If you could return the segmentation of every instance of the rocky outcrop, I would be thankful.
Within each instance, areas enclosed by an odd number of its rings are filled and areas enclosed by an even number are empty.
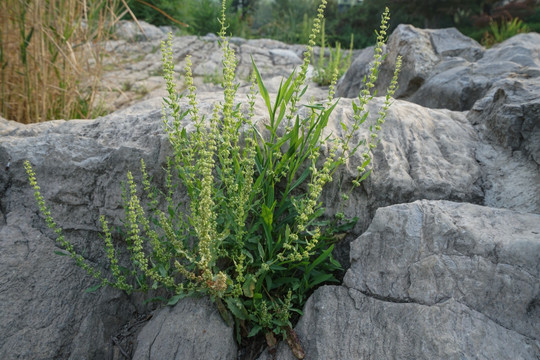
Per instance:
[[[412,100],[433,77],[456,64],[486,61],[485,66],[497,68],[494,60],[509,56],[501,64],[501,79],[491,79],[470,105],[470,112],[428,108],[408,101],[396,100],[381,131],[379,145],[373,152],[373,173],[351,196],[343,211],[361,219],[351,235],[339,245],[341,261],[349,267],[349,241],[353,239],[350,266],[342,286],[322,287],[312,296],[296,329],[309,359],[405,358],[418,359],[507,358],[535,359],[539,357],[540,251],[540,195],[538,99],[537,51],[533,44],[536,34],[521,35],[488,51],[453,30],[420,30],[402,25],[390,38],[388,65],[392,62],[393,47],[407,51],[400,96]],[[132,327],[125,324],[154,309],[138,296],[129,296],[108,288],[85,294],[92,281],[67,257],[54,254],[60,250],[38,211],[22,165],[27,158],[34,166],[44,196],[60,226],[89,261],[98,268],[107,271],[98,218],[102,214],[119,226],[122,218],[121,184],[128,169],[136,173],[142,157],[156,185],[164,184],[162,169],[170,149],[162,128],[159,92],[150,90],[145,100],[96,120],[50,122],[25,126],[0,118],[0,319],[0,359],[120,359],[127,349],[116,335]],[[140,359],[183,358],[237,358],[232,332],[206,299],[185,299],[175,307],[160,309],[139,334],[131,333],[133,353]],[[281,77],[301,61],[301,48],[269,40],[230,39],[240,58],[239,75],[248,75],[251,53],[263,72],[268,89],[275,93]],[[158,39],[133,44],[123,39],[106,44],[126,63],[111,72],[108,81],[117,83],[127,73],[135,86],[157,76],[159,55],[153,51]],[[172,40],[175,60],[180,67],[186,54],[191,51],[198,81],[220,64],[215,36],[181,37]],[[335,181],[323,195],[329,214],[335,212],[341,186],[348,187],[361,160],[355,156],[335,176]],[[327,131],[340,136],[342,123],[352,118],[351,99],[341,99],[330,119]],[[222,100],[222,94],[205,84],[198,98],[202,113],[210,114],[212,104]],[[262,127],[267,117],[262,99],[255,104],[255,118]],[[456,100],[457,95],[433,90],[442,103]],[[370,107],[369,124],[383,102],[377,97]],[[323,100],[326,92],[313,88],[307,96]],[[286,347],[282,345],[276,358],[291,358]],[[367,134],[365,128],[354,139],[358,141]],[[240,85],[239,95],[247,93],[247,86]],[[134,62],[143,49],[146,56]],[[452,81],[461,81],[459,70]]]

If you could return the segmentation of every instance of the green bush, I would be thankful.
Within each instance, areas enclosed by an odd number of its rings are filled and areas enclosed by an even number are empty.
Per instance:
[[[336,234],[347,230],[355,223],[338,213],[335,219],[325,219],[320,197],[325,185],[331,182],[334,172],[354,154],[361,151],[363,160],[352,186],[357,186],[369,175],[370,151],[377,145],[377,137],[392,101],[400,65],[400,58],[383,105],[370,129],[369,136],[357,143],[355,134],[368,117],[367,105],[372,98],[370,91],[377,78],[389,16],[388,8],[383,14],[374,58],[369,76],[364,81],[364,87],[353,105],[353,122],[349,125],[341,123],[345,135],[339,138],[323,133],[337,101],[333,99],[335,82],[331,83],[328,97],[324,103],[304,105],[308,111],[298,112],[305,90],[306,75],[327,1],[321,0],[303,62],[299,70],[283,81],[275,97],[271,98],[254,63],[253,84],[246,104],[238,105],[235,75],[236,57],[225,34],[225,0],[222,7],[220,42],[223,53],[223,101],[215,106],[209,119],[200,114],[188,56],[185,69],[188,107],[182,107],[175,83],[171,39],[162,44],[164,75],[167,85],[168,97],[164,99],[163,120],[173,151],[166,170],[167,186],[162,193],[152,187],[143,162],[141,162],[143,197],[139,193],[132,174],[128,171],[126,188],[123,195],[125,211],[125,240],[131,255],[131,264],[120,264],[112,243],[113,235],[106,220],[101,217],[107,255],[112,273],[110,277],[89,266],[62,234],[62,230],[53,220],[39,191],[34,172],[27,161],[25,166],[39,206],[48,224],[58,235],[58,242],[83,268],[101,281],[99,285],[111,285],[128,292],[164,288],[171,294],[169,305],[189,295],[208,295],[216,304],[226,322],[235,325],[237,340],[263,332],[269,344],[275,344],[276,336],[286,339],[297,357],[302,358],[303,352],[293,330],[293,322],[311,292],[319,285],[337,281],[334,273],[342,267],[331,255]],[[254,105],[258,92],[268,111],[267,124],[253,123]],[[189,197],[186,214],[179,210],[182,205],[173,201],[175,191],[184,191]],[[187,120],[195,127],[189,133],[184,126]],[[327,149],[328,155],[321,159],[322,148]]]

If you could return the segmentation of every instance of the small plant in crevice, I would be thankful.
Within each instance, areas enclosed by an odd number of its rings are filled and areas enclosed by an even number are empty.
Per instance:
[[[111,285],[127,292],[164,288],[170,293],[169,305],[187,296],[204,295],[213,299],[226,322],[234,326],[238,342],[263,333],[270,347],[280,339],[286,340],[297,358],[304,358],[303,350],[293,329],[293,325],[310,293],[321,284],[337,282],[335,273],[342,268],[332,255],[336,235],[350,229],[354,222],[339,216],[330,220],[323,217],[325,210],[320,200],[324,187],[333,180],[333,173],[356,153],[361,153],[362,163],[352,184],[356,188],[370,173],[371,150],[376,147],[378,134],[391,105],[401,63],[399,58],[383,104],[366,138],[358,142],[357,132],[366,121],[369,113],[367,106],[373,96],[371,92],[378,75],[389,18],[388,8],[383,14],[374,57],[369,74],[364,80],[364,88],[354,102],[352,124],[341,123],[343,134],[339,137],[326,133],[325,129],[337,102],[334,98],[336,75],[330,84],[328,97],[321,103],[304,103],[306,77],[316,39],[321,29],[326,0],[319,5],[302,65],[282,82],[276,95],[270,97],[257,66],[253,61],[252,86],[245,103],[238,103],[236,76],[237,59],[226,35],[225,0],[222,5],[220,44],[223,54],[223,100],[213,105],[213,112],[208,116],[201,114],[193,81],[190,56],[186,58],[185,74],[186,94],[179,94],[176,87],[171,39],[162,43],[163,70],[168,96],[164,98],[163,125],[173,150],[167,164],[164,190],[160,191],[152,186],[145,164],[141,159],[142,187],[137,187],[133,174],[129,171],[123,196],[125,212],[125,243],[131,255],[131,262],[121,265],[112,242],[113,234],[106,219],[101,218],[107,257],[110,261],[110,274],[106,275],[89,265],[65,238],[59,225],[54,222],[41,194],[32,166],[26,161],[25,166],[38,203],[49,227],[56,231],[58,244],[82,267],[100,281],[100,285]],[[254,122],[256,96],[261,97],[268,112],[265,124]],[[180,191],[188,195],[188,204],[175,202],[175,194]]]

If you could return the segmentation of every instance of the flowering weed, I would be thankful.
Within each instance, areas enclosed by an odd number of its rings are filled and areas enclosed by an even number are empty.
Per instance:
[[[350,141],[368,116],[367,104],[372,98],[371,90],[378,75],[389,17],[388,8],[383,15],[371,71],[364,81],[364,88],[353,105],[354,119],[351,125],[341,123],[345,136],[325,135],[324,130],[337,103],[334,97],[335,76],[325,103],[304,105],[308,111],[299,111],[306,88],[306,76],[327,1],[322,0],[315,19],[303,63],[297,71],[283,81],[275,97],[270,96],[254,62],[251,90],[244,105],[237,105],[236,56],[226,36],[225,0],[221,20],[220,44],[223,52],[223,101],[215,105],[209,119],[200,113],[188,56],[185,67],[187,108],[183,108],[175,85],[171,39],[162,43],[163,71],[168,93],[163,105],[163,121],[173,152],[168,162],[166,189],[162,193],[152,188],[143,161],[141,166],[145,207],[130,172],[124,193],[126,242],[131,254],[131,266],[121,267],[116,257],[108,224],[102,219],[107,255],[111,262],[112,280],[88,266],[63,237],[45,205],[30,165],[25,164],[39,204],[49,224],[59,235],[59,243],[82,266],[106,285],[112,285],[128,292],[160,287],[170,290],[170,305],[187,295],[200,294],[212,297],[226,321],[235,327],[238,340],[264,333],[269,345],[275,344],[276,336],[286,339],[297,357],[302,358],[304,354],[292,329],[293,314],[300,314],[308,295],[319,285],[336,281],[335,274],[342,267],[332,256],[335,235],[349,229],[355,222],[340,220],[323,220],[324,206],[319,200],[324,186],[330,182],[335,171],[357,152],[361,151],[363,162],[353,183],[356,187],[369,175],[370,149],[374,148],[397,84],[400,59],[375,124],[370,129],[370,136],[357,144]],[[262,127],[252,121],[256,96],[261,96],[268,111],[267,123]],[[184,191],[189,197],[188,212],[177,211],[181,206],[173,200],[175,191]],[[187,119],[194,126],[190,132],[182,125]],[[328,154],[321,158],[323,147]]]

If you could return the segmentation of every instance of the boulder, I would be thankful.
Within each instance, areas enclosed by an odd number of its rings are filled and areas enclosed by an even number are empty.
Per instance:
[[[431,108],[443,108],[460,111],[471,109],[476,102],[484,97],[500,78],[524,79],[537,78],[540,74],[540,34],[534,33],[521,34],[491,48],[486,50],[473,40],[462,35],[455,29],[418,29],[410,25],[399,25],[389,38],[387,49],[387,55],[380,72],[380,84],[375,87],[381,93],[385,92],[385,87],[393,72],[396,57],[400,54],[403,58],[403,69],[399,81],[399,88],[395,96]],[[363,76],[367,73],[371,59],[368,53],[373,50],[366,49],[362,55],[355,59],[351,67],[338,84],[337,91],[338,96],[355,97],[361,89]]]
[[[174,307],[166,307],[157,312],[137,336],[137,347],[132,359],[137,360],[168,359],[173,360],[196,359],[237,360],[237,348],[234,338],[234,331],[232,327],[228,327],[217,310],[214,304],[207,299],[193,298],[181,299]]]
[[[156,36],[146,41],[132,42],[130,37],[123,36],[107,42],[102,46],[112,55],[104,58],[104,70],[99,95],[101,106],[110,111],[126,108],[138,102],[156,97],[166,96],[164,80],[160,77],[162,69],[160,43],[166,38],[166,34],[160,37]],[[257,65],[261,74],[270,84],[269,91],[276,92],[282,77],[286,77],[302,63],[305,46],[286,44],[275,40],[263,39],[249,39],[231,38],[230,43],[237,59],[237,79],[242,86],[249,85],[252,71],[252,59]],[[222,81],[222,52],[216,35],[211,34],[203,37],[191,36],[172,37],[173,60],[178,77],[178,88],[182,90],[185,86],[183,76],[186,56],[191,54],[192,68],[195,83],[200,91],[217,91]],[[126,21],[126,28],[138,29],[134,23]]]
[[[352,243],[351,256],[352,264],[346,275],[343,286],[328,286],[318,289],[305,305],[302,318],[295,329],[305,350],[307,359],[460,359],[467,358],[490,359],[538,359],[540,353],[540,216],[447,201],[418,201],[413,203],[396,205],[379,209],[368,230]],[[280,345],[276,359],[295,359],[286,345]],[[272,359],[267,352],[258,359]]]
[[[140,158],[145,159],[148,170],[158,185],[163,181],[162,172],[169,149],[161,127],[160,100],[155,99],[95,120],[81,121],[58,121],[32,125],[23,125],[3,120],[0,126],[0,164],[9,164],[9,170],[0,177],[2,221],[0,231],[7,240],[1,244],[6,247],[1,253],[0,272],[9,275],[0,296],[4,304],[3,317],[17,319],[17,327],[7,321],[2,331],[6,335],[0,346],[3,357],[9,359],[19,334],[29,331],[26,322],[53,318],[56,322],[47,327],[46,334],[26,339],[30,344],[26,347],[47,357],[62,357],[66,354],[79,354],[91,345],[96,353],[111,351],[107,339],[135,314],[144,311],[139,304],[112,290],[116,300],[82,293],[90,285],[87,276],[68,259],[54,254],[56,248],[53,238],[39,215],[22,166],[24,160],[29,159],[33,164],[42,188],[42,192],[56,219],[68,236],[93,264],[105,270],[107,266],[99,236],[99,216],[104,215],[116,225],[121,225],[123,210],[121,206],[121,184],[128,169],[136,174]],[[475,158],[474,148],[478,142],[476,133],[463,114],[446,110],[432,110],[398,100],[392,108],[380,136],[381,142],[374,152],[373,173],[363,186],[352,193],[351,200],[344,209],[347,214],[359,216],[361,220],[353,233],[358,235],[367,227],[374,212],[380,206],[423,199],[447,199],[470,202],[482,202],[481,169]],[[340,121],[347,123],[351,117],[350,100],[343,99],[331,117],[329,130],[339,135]],[[353,180],[360,159],[355,156],[335,177],[346,186]],[[218,93],[206,93],[199,96],[201,112],[210,113],[212,104],[221,99]],[[338,210],[336,199],[340,189],[335,182],[325,194],[330,215]],[[21,300],[32,308],[53,307],[41,315],[26,312]],[[262,124],[265,118],[264,104],[258,100],[255,118]],[[104,328],[108,329],[101,343],[86,335]],[[91,316],[108,311],[116,316],[105,325],[101,317],[95,319]],[[342,262],[347,266],[348,242],[340,244]],[[376,113],[383,100],[375,99],[370,113]],[[61,314],[72,314],[77,310],[78,316],[66,318]],[[364,128],[356,141],[367,134]],[[108,310],[113,305],[124,310]],[[35,262],[40,259],[37,273]],[[69,294],[68,299],[57,294]],[[42,294],[40,288],[49,289]]]
[[[444,58],[434,69],[432,73],[425,83],[409,100],[422,105],[435,108],[446,108],[456,110],[468,110],[472,108],[476,101],[481,99],[496,86],[500,79],[506,79],[530,81],[530,79],[540,76],[540,34],[533,33],[516,36],[484,52],[483,57],[475,61],[452,57],[448,59]]]
[[[443,58],[458,58],[468,61],[473,61],[482,56],[483,48],[475,41],[463,35],[456,28],[442,29],[418,29],[411,25],[400,24],[389,37],[387,46],[385,48],[387,54],[380,71],[380,81],[375,88],[380,94],[384,92],[393,74],[397,56],[401,55],[403,59],[402,70],[398,83],[399,87],[395,95],[399,98],[409,98],[432,76],[434,68],[440,63]],[[367,73],[369,68],[368,63],[372,60],[368,53],[373,49],[366,49],[361,55],[354,60],[351,67],[340,81],[337,87],[337,95],[343,97],[353,97],[357,96],[362,86],[362,79]]]
[[[161,128],[159,111],[143,115],[116,114],[100,120],[82,121],[56,121],[28,126],[0,119],[0,206],[2,214],[0,224],[0,303],[0,334],[0,358],[8,360],[23,358],[56,359],[105,359],[113,352],[112,337],[128,320],[153,307],[143,306],[140,297],[126,295],[114,289],[103,289],[93,293],[84,291],[96,283],[68,257],[56,255],[62,252],[38,212],[23,166],[23,161],[28,158],[33,164],[44,196],[54,216],[68,238],[88,260],[89,264],[105,272],[108,267],[101,238],[98,217],[102,214],[118,219],[121,214],[121,182],[128,170],[143,158],[159,167],[160,161],[161,141],[155,130]]]
[[[160,41],[166,39],[167,33],[169,29],[165,27],[162,29],[146,22],[141,20],[136,21],[138,22],[124,20],[120,20],[115,26],[115,31],[114,33],[117,38],[132,42],[143,41],[151,41],[158,40]]]
[[[442,199],[475,203],[482,203],[483,197],[481,168],[475,156],[475,150],[479,142],[477,133],[469,123],[464,113],[445,110],[428,109],[409,102],[395,101],[389,111],[379,136],[380,141],[373,153],[372,173],[362,184],[360,188],[354,190],[344,210],[347,215],[358,216],[360,220],[354,233],[357,236],[366,229],[377,208],[388,205],[424,199],[438,200]],[[327,189],[324,200],[335,213],[339,205],[339,186],[347,188],[356,175],[356,168],[361,162],[360,154],[356,154],[345,167],[335,177],[336,181]],[[353,115],[350,99],[341,99],[329,122],[329,130],[336,134],[341,135],[340,121],[348,125]],[[370,115],[364,127],[360,130],[356,141],[367,137],[367,129],[383,104],[382,99],[376,97],[369,107]]]

